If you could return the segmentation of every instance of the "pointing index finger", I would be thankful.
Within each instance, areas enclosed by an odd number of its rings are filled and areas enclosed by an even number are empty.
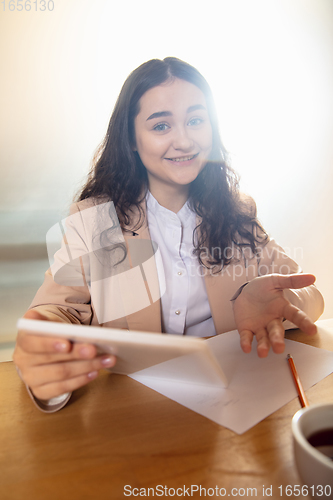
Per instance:
[[[311,274],[307,274],[299,273],[300,274],[283,275],[277,274],[272,276],[273,284],[274,288],[279,289],[283,289],[287,288],[294,289],[306,287],[312,285],[316,280],[315,276]]]

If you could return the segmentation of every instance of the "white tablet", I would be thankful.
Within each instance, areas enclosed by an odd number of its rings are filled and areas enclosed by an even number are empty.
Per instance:
[[[150,375],[177,381],[187,382],[218,386],[227,386],[227,381],[224,373],[208,344],[203,339],[169,334],[160,334],[90,326],[56,322],[35,320],[20,318],[17,324],[17,328],[32,334],[45,335],[65,338],[71,341],[89,343],[96,345],[100,352],[111,353],[117,357],[116,365],[111,370],[115,373],[128,375],[155,366]],[[176,362],[172,360],[179,358]]]

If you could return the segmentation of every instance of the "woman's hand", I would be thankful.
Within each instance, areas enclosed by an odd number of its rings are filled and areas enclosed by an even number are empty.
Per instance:
[[[241,293],[233,303],[235,320],[240,336],[242,350],[247,353],[251,351],[253,336],[257,338],[257,350],[259,357],[266,357],[271,346],[275,353],[282,353],[285,347],[283,319],[289,320],[304,332],[311,335],[315,334],[317,330],[316,326],[305,313],[292,304],[284,297],[283,290],[303,288],[314,283],[315,279],[314,275],[304,274],[285,275],[274,274],[256,278],[249,282],[243,289]]]
[[[98,356],[94,345],[78,343],[73,344],[66,339],[53,337],[29,334],[22,330],[18,334],[17,341],[13,357],[15,365],[19,368],[22,379],[26,383],[37,398],[45,400],[70,392],[88,383],[96,378],[100,369],[114,366],[116,362],[115,356],[111,355]],[[42,320],[48,319],[32,309],[24,315],[25,318]]]

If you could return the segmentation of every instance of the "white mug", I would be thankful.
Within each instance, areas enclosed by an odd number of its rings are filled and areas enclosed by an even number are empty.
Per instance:
[[[292,430],[294,445],[295,462],[302,482],[307,486],[308,494],[313,498],[321,497],[322,499],[333,498],[333,460],[329,457],[310,444],[308,439],[316,433],[322,431],[329,429],[333,430],[333,403],[327,404],[318,404],[299,410],[294,416],[292,420]]]

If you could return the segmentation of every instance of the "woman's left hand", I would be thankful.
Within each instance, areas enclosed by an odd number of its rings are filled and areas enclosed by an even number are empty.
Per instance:
[[[233,303],[236,325],[240,335],[241,347],[244,352],[250,352],[254,335],[257,340],[257,350],[259,357],[266,357],[271,346],[275,353],[282,353],[285,347],[283,319],[289,320],[305,333],[312,335],[317,332],[316,326],[305,313],[292,304],[284,297],[283,290],[303,288],[314,283],[315,277],[309,274],[300,274],[288,275],[273,274],[252,279],[245,287]]]

